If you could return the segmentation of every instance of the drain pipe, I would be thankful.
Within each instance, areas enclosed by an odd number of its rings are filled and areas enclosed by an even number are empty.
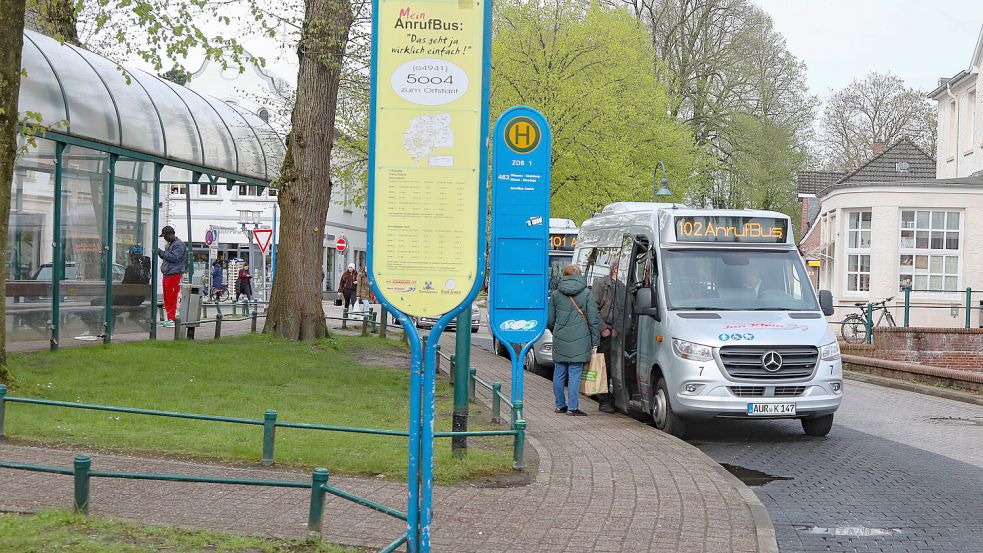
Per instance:
[[[951,92],[951,86],[950,82],[946,82],[946,93],[949,98],[955,102],[956,109],[955,116],[955,141],[956,143],[953,155],[955,162],[955,173],[954,177],[959,178],[959,162],[960,154],[959,150],[960,128],[960,104],[957,97]]]

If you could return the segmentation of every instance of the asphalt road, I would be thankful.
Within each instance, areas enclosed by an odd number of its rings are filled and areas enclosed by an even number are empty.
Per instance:
[[[805,437],[796,421],[724,421],[696,427],[688,440],[720,463],[765,474],[742,474],[750,484],[761,484],[769,476],[788,478],[752,487],[772,515],[781,551],[890,552],[929,551],[983,553],[983,514],[978,505],[983,493],[983,407],[848,380],[842,407],[837,413],[833,430],[826,438]]]
[[[688,440],[748,483],[768,509],[776,529],[780,549],[784,552],[910,552],[983,553],[983,509],[979,508],[983,490],[983,407],[851,381],[847,381],[843,404],[837,414],[832,432],[824,439],[805,436],[798,421],[722,421],[692,426]],[[485,328],[474,337],[474,345],[491,350],[491,340]]]

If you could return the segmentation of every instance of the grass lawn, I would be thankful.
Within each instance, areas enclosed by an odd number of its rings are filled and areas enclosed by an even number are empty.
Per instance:
[[[0,550],[22,553],[45,553],[53,551],[70,551],[74,553],[123,553],[152,552],[212,553],[216,552],[239,553],[354,553],[358,550],[314,542],[273,540],[202,531],[192,531],[170,528],[148,527],[134,524],[83,516],[61,511],[55,511],[29,516],[14,514],[0,514]]]
[[[409,370],[359,364],[355,357],[381,359],[405,355],[399,344],[374,338],[339,336],[314,343],[291,342],[260,334],[197,342],[144,342],[9,356],[9,363],[17,383],[10,395],[109,405],[260,419],[266,409],[277,409],[279,421],[404,430],[408,429]],[[53,443],[90,445],[119,451],[160,452],[189,457],[258,462],[262,451],[262,427],[256,426],[7,403],[6,428],[7,436]],[[281,464],[325,467],[334,472],[405,478],[407,458],[406,438],[282,428],[276,430],[276,461]],[[511,471],[511,436],[488,438],[470,438],[467,458],[459,461],[450,455],[450,439],[437,439],[435,447],[435,478],[443,484]],[[452,392],[445,382],[438,382],[437,431],[451,430]],[[470,429],[494,429],[491,425],[472,424]]]

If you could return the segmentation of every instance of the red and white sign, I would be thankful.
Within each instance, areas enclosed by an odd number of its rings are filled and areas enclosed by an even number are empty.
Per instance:
[[[262,253],[266,253],[271,241],[273,230],[271,229],[253,229],[253,237]]]
[[[336,248],[338,252],[344,252],[348,247],[347,240],[343,237],[339,237],[336,241]]]

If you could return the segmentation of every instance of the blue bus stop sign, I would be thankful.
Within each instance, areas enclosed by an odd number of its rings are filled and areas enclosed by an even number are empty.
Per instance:
[[[549,227],[551,132],[543,115],[529,107],[519,106],[508,109],[495,124],[493,144],[489,323],[495,336],[507,347],[513,360],[513,400],[522,400],[521,363],[526,351],[544,333],[547,317]],[[512,344],[526,344],[521,352],[513,350]]]

